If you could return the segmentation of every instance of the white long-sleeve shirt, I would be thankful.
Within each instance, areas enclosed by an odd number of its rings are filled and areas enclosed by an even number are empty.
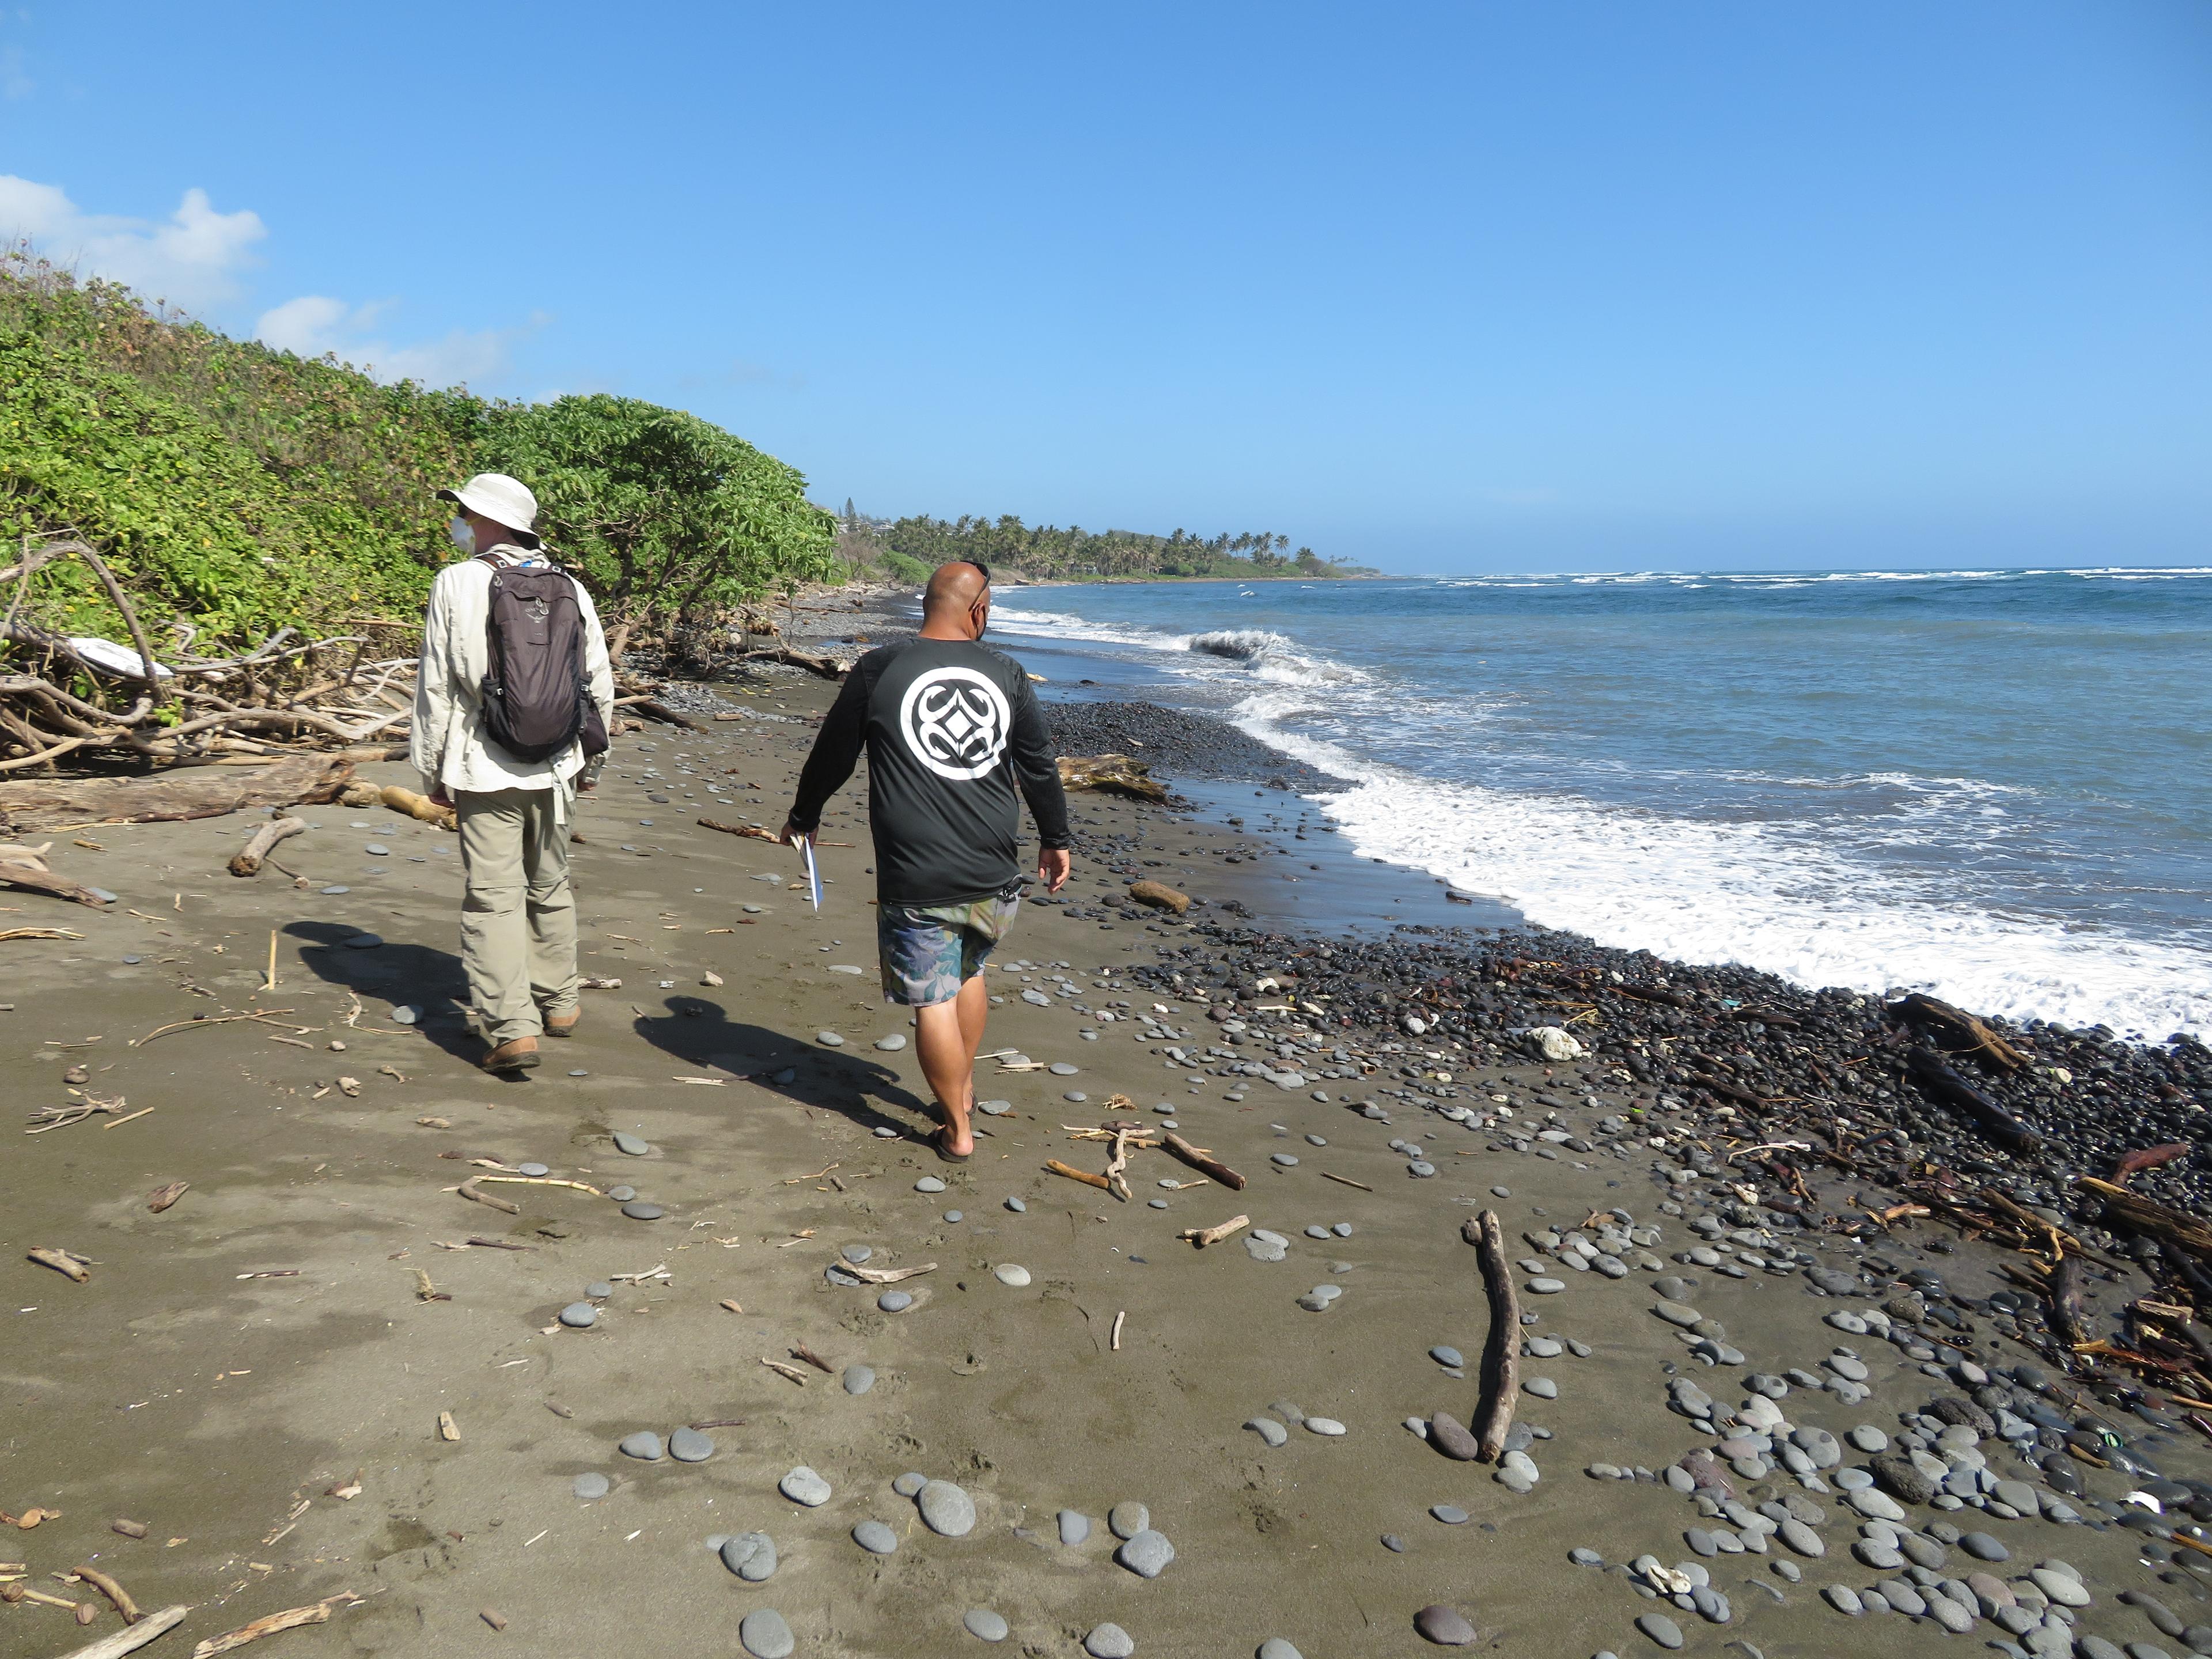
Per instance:
[[[487,633],[491,567],[478,556],[452,564],[437,574],[429,594],[410,744],[410,758],[429,790],[482,792],[550,788],[571,780],[586,763],[580,741],[542,761],[521,762],[491,743],[486,736],[479,687],[489,669]],[[613,731],[613,677],[605,635],[590,595],[579,582],[576,591],[584,630],[586,670],[591,695],[608,730]],[[537,562],[537,556],[511,544],[489,550],[502,566],[523,566]]]

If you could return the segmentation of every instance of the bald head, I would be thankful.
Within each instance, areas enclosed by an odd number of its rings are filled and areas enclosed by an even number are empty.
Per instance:
[[[930,637],[971,639],[981,635],[988,618],[989,599],[988,578],[975,565],[964,560],[945,563],[934,572],[925,591],[922,635]]]

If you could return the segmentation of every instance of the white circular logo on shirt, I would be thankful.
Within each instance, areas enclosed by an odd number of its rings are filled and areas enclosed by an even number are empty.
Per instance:
[[[974,669],[946,665],[917,677],[903,696],[900,711],[900,731],[910,751],[933,773],[950,781],[971,781],[992,770],[1002,757],[1010,731],[1011,714],[1005,696],[994,681]]]

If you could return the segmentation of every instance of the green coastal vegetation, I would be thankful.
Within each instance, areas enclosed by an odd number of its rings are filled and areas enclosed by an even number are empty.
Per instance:
[[[453,556],[436,490],[481,470],[510,471],[528,480],[542,503],[538,528],[562,561],[580,570],[610,617],[648,630],[842,575],[833,516],[807,501],[800,473],[707,421],[636,399],[594,393],[525,404],[374,379],[332,360],[307,361],[149,307],[125,287],[70,276],[20,248],[0,256],[0,511],[10,544],[71,530],[101,550],[150,628],[173,618],[198,631],[195,649],[248,643],[288,624],[316,637],[381,622],[414,627],[433,574]],[[24,619],[56,629],[119,637],[120,619],[89,568],[65,560],[42,568],[24,605]]]
[[[858,576],[918,580],[944,561],[969,557],[1030,579],[1329,576],[1364,574],[1268,531],[1200,537],[1026,526],[1015,517],[873,520],[814,506],[800,472],[703,418],[638,399],[594,392],[526,404],[375,378],[332,358],[305,360],[147,304],[125,286],[74,276],[20,246],[0,254],[0,568],[40,538],[73,532],[100,551],[159,645],[189,629],[196,652],[245,647],[287,626],[312,639],[378,627],[414,629],[432,576],[452,557],[438,489],[482,470],[523,477],[542,503],[538,528],[556,556],[586,580],[611,627],[628,623],[634,639],[682,636],[766,599]],[[122,618],[89,566],[59,559],[0,598],[21,621],[51,631],[123,638]]]
[[[1323,559],[1308,546],[1291,550],[1290,538],[1267,531],[1222,533],[1206,538],[1178,527],[1167,536],[1121,530],[1086,531],[1079,526],[1027,526],[1017,516],[963,517],[950,521],[923,515],[883,521],[860,516],[849,499],[838,522],[841,545],[856,564],[874,563],[904,579],[920,579],[948,560],[970,559],[1034,580],[1339,578],[1376,574],[1340,559]]]

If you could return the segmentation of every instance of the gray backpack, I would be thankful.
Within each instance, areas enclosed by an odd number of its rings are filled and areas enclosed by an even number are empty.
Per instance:
[[[585,664],[585,629],[574,577],[551,564],[518,567],[493,564],[487,613],[488,672],[479,689],[488,737],[516,759],[527,763],[547,760],[580,738],[586,757],[605,753],[608,746],[607,732],[590,690]]]

